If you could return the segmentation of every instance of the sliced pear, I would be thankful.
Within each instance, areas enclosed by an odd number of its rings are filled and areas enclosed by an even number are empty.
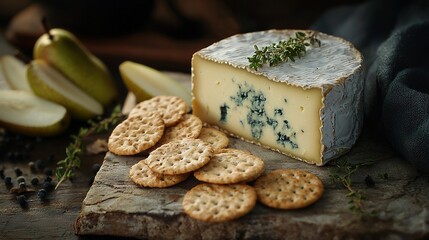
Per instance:
[[[96,100],[84,92],[70,81],[58,71],[43,60],[38,59],[33,61],[28,65],[27,74],[28,80],[34,93],[39,96],[65,106],[70,113],[72,117],[81,120],[86,120],[94,117],[103,114],[103,106]]]
[[[3,74],[7,83],[11,88],[11,89],[29,91],[27,92],[32,92],[32,90],[27,80],[26,74],[26,70],[27,68],[26,64],[14,56],[10,55],[5,55],[0,58],[0,67]]]
[[[26,91],[18,90],[8,90],[4,89],[0,91],[0,125],[11,131],[22,134],[36,136],[53,136],[62,133],[68,126],[70,121],[70,117],[66,109],[62,106],[53,102],[46,100]]]
[[[181,97],[184,100],[191,106],[191,94],[190,90],[180,83],[173,79],[167,75],[157,70],[142,64],[137,63],[129,61],[124,61],[126,62],[121,63],[119,67],[121,77],[128,90],[135,94],[138,102],[149,99],[154,96],[161,95],[169,95]]]

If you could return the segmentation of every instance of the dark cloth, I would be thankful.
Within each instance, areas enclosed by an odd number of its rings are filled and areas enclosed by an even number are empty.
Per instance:
[[[387,140],[400,155],[415,166],[418,171],[429,174],[429,1],[424,0],[416,1],[382,0],[375,0],[354,6],[348,6],[332,9],[321,17],[311,28],[326,33],[342,37],[355,45],[363,53],[366,72],[364,94],[365,121],[364,128],[384,135]]]

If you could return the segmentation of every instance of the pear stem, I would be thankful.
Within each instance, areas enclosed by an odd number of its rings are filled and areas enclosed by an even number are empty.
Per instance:
[[[42,19],[42,25],[44,30],[46,34],[48,34],[49,39],[52,40],[53,40],[53,36],[50,32],[50,29],[48,24],[47,19],[48,18],[44,17]]]

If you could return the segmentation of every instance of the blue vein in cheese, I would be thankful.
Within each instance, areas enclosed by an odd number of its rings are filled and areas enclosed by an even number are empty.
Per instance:
[[[242,126],[247,125],[250,129],[252,137],[256,140],[258,140],[263,136],[264,132],[270,129],[277,137],[276,142],[285,148],[288,144],[293,149],[297,149],[298,145],[296,142],[296,134],[286,117],[283,107],[280,106],[274,109],[271,116],[267,111],[265,104],[267,99],[263,92],[254,88],[252,85],[245,81],[244,83],[236,83],[232,78],[232,82],[236,84],[237,88],[235,95],[229,97],[230,101],[219,106],[221,115],[220,118],[220,122],[224,124],[227,123],[228,113],[230,106],[234,109],[242,108],[246,114],[246,119],[239,120],[239,122]],[[284,99],[285,105],[288,99]],[[266,128],[266,126],[270,126],[270,128]]]

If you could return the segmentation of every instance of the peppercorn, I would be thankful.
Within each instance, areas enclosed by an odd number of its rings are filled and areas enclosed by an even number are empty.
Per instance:
[[[365,178],[365,182],[367,186],[371,188],[375,187],[375,183],[371,176],[369,175],[368,174]]]
[[[51,183],[52,182],[52,178],[50,176],[46,176],[46,179],[45,177],[44,182],[48,182]]]
[[[20,168],[16,167],[14,171],[15,171],[16,176],[18,177],[22,175],[22,172]]]
[[[34,186],[37,186],[39,183],[39,178],[35,177],[31,180],[31,184]]]
[[[90,177],[89,179],[88,177],[88,184],[90,187],[93,183],[95,179],[94,177]]]
[[[45,166],[43,160],[39,159],[38,158],[35,162],[35,169],[39,172],[43,170]]]
[[[44,174],[47,176],[52,176],[53,174],[53,170],[50,168],[48,167],[44,169]]]
[[[13,185],[12,182],[12,178],[8,176],[4,178],[5,185],[8,187],[12,186]]]
[[[45,201],[47,196],[47,193],[45,189],[41,189],[37,192],[39,193],[37,194],[39,198],[41,201]]]
[[[27,201],[25,195],[21,195],[23,194],[17,196],[17,200],[20,205],[22,208],[26,208],[28,206]]]
[[[19,191],[21,192],[25,192],[27,187],[26,188],[26,183],[24,182],[20,182],[19,185]]]
[[[45,181],[43,185],[43,189],[44,189],[48,192],[52,190],[54,186],[53,186],[51,182],[47,182]]]
[[[16,179],[18,183],[24,182],[25,184],[26,179],[25,181],[25,177],[21,176],[18,176],[20,177],[16,177],[18,178]]]
[[[100,168],[100,164],[96,163],[92,165],[92,171],[93,175],[96,175]]]

